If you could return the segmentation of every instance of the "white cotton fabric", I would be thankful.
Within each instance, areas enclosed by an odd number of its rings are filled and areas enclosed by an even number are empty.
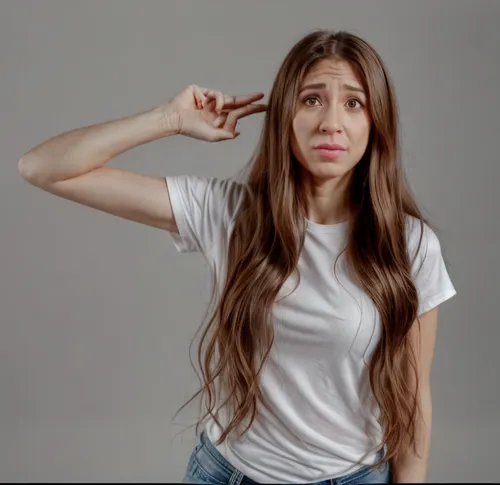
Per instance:
[[[350,278],[346,270],[344,255],[339,258],[334,273],[333,264],[345,245],[347,222],[331,225],[320,225],[307,221],[305,244],[298,265],[302,280],[295,290],[297,279],[292,277],[284,284],[274,309],[275,343],[261,377],[261,388],[268,406],[260,409],[257,418],[242,439],[228,439],[217,448],[228,461],[245,475],[259,483],[296,483],[314,482],[335,478],[354,471],[363,465],[376,463],[376,452],[381,448],[382,432],[378,421],[379,410],[370,388],[368,376],[368,362],[381,334],[380,318],[373,302]],[[245,185],[234,180],[190,176],[173,176],[166,179],[179,234],[171,234],[178,252],[201,252],[222,286],[226,268],[226,255],[234,217],[245,192]],[[422,245],[414,265],[414,277],[420,296],[419,315],[442,303],[456,294],[445,265],[437,235],[425,224]],[[415,254],[420,234],[420,222],[409,216],[407,237],[410,254]],[[220,429],[210,420],[205,429],[213,444],[220,437]]]

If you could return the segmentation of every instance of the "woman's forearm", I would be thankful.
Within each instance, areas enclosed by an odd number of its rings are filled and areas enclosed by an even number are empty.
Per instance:
[[[101,167],[118,155],[137,146],[174,134],[176,128],[174,122],[170,123],[166,119],[163,111],[156,109],[123,118],[74,129],[55,136],[34,147],[22,156],[19,162],[19,169],[23,176],[36,185],[42,185],[69,179],[86,173]]]
[[[422,394],[421,405],[422,413],[417,421],[416,436],[417,442],[416,446],[417,454],[415,452],[413,446],[401,453],[391,461],[391,474],[393,483],[424,483],[427,479],[428,467],[428,463],[430,451],[432,428],[432,403],[429,391]]]

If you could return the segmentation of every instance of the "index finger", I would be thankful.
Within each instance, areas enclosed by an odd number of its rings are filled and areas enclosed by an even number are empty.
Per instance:
[[[248,104],[261,99],[264,97],[264,93],[253,93],[249,94],[233,96],[224,96],[224,108],[234,108],[241,107]]]

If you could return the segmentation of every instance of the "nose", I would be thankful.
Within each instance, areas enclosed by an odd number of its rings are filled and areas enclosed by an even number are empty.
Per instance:
[[[321,121],[320,126],[320,130],[322,133],[331,134],[341,131],[341,111],[337,104],[338,103],[333,103],[324,110],[324,115]]]

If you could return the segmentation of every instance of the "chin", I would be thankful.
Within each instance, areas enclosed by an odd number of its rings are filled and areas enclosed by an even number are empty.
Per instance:
[[[329,162],[323,162],[320,164],[314,164],[314,166],[307,167],[307,170],[312,177],[322,179],[326,179],[341,178],[346,175],[348,171],[343,167],[338,164]]]

